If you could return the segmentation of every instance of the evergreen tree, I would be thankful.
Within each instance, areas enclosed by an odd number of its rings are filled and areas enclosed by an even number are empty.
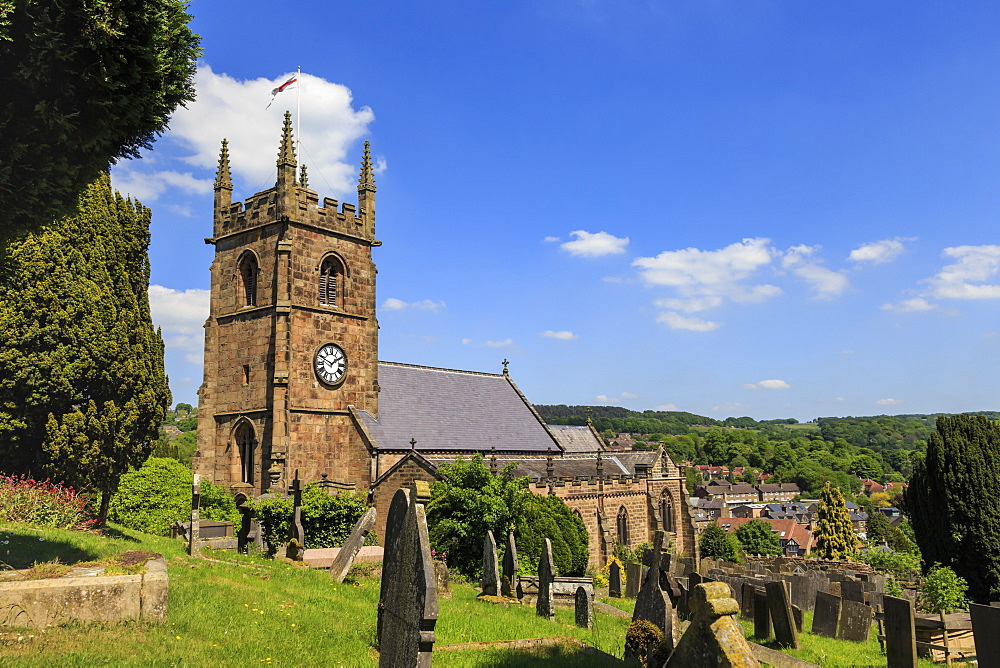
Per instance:
[[[982,416],[958,415],[938,417],[936,431],[929,436],[926,456],[914,462],[914,473],[904,498],[919,548],[926,564],[939,564],[949,567],[968,582],[970,599],[983,603],[1000,598],[1000,488],[996,485],[1000,475],[1000,425]]]
[[[760,520],[751,520],[738,527],[734,533],[744,553],[750,555],[778,555],[782,553],[778,536],[772,533],[770,524]]]
[[[876,509],[871,510],[866,525],[866,532],[868,544],[873,547],[877,546],[884,541],[890,548],[896,551],[910,551],[912,546],[907,538],[899,528],[892,526],[884,514]]]
[[[150,210],[111,191],[109,175],[104,173],[81,194],[76,215],[52,223],[8,248],[8,260],[0,274],[0,332],[4,332],[0,356],[0,466],[5,472],[55,478],[87,491],[101,492],[101,520],[123,473],[142,464],[152,451],[171,396],[163,369],[163,341],[151,323],[147,292],[149,279],[148,252]]]
[[[846,558],[854,552],[857,543],[857,539],[852,527],[850,517],[843,496],[839,487],[831,487],[830,482],[826,482],[822,490],[821,497],[819,502],[817,527],[815,531],[815,545],[813,551],[821,557],[827,559],[841,559]]]
[[[735,536],[722,529],[716,522],[712,522],[702,533],[699,540],[700,553],[702,557],[737,562],[741,561],[739,551],[739,544]]]

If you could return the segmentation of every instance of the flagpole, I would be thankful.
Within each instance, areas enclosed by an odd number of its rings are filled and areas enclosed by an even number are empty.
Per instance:
[[[301,138],[302,134],[301,115],[301,93],[300,93],[302,84],[301,77],[301,66],[297,66],[297,83],[296,87],[297,97],[297,116],[296,123],[298,132],[296,133],[297,139],[297,153],[299,160],[302,160],[301,153]]]

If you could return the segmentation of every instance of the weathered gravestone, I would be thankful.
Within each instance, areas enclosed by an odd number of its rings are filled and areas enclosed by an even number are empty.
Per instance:
[[[242,554],[248,553],[248,547],[252,539],[257,543],[260,539],[260,531],[259,526],[254,531],[253,511],[249,503],[249,495],[246,493],[238,493],[235,498],[235,504],[241,518],[240,527],[237,533],[237,551]]]
[[[857,580],[845,580],[840,583],[841,587],[841,595],[843,599],[861,603],[865,603],[865,593],[863,583]]]
[[[415,667],[426,668],[430,666],[435,635],[434,630],[438,615],[438,605],[433,562],[431,556],[424,505],[430,498],[429,485],[423,481],[415,481],[411,489],[397,491],[392,500],[387,517],[382,577],[377,626],[377,640],[380,653],[379,668]]]
[[[842,604],[840,622],[838,630],[838,639],[856,642],[866,642],[869,637],[873,614],[872,609],[863,603],[847,599],[843,599]]]
[[[815,596],[817,589],[817,581],[813,578],[803,575],[784,576],[789,584],[791,603],[799,607],[804,611],[812,611],[815,601]]]
[[[585,587],[581,586],[577,588],[575,596],[575,622],[578,627],[590,629],[592,626],[592,603],[591,598]]]
[[[768,582],[765,586],[769,611],[773,627],[776,643],[782,647],[798,649],[799,643],[793,614],[789,600],[785,583],[780,581]]]
[[[622,594],[621,577],[621,568],[616,560],[611,563],[609,571],[609,597],[620,598]]]
[[[989,606],[977,604],[970,604],[970,612],[976,650],[980,668],[1000,668],[1000,608],[993,604]],[[887,602],[890,597],[886,597]]]
[[[803,633],[804,615],[803,610],[799,606],[792,604],[791,608],[796,629],[798,633]]]
[[[370,507],[356,523],[351,533],[332,562],[329,571],[331,576],[337,583],[342,583],[353,565],[358,552],[363,545],[367,534],[375,524],[376,518],[376,507]]]
[[[536,601],[536,614],[554,621],[555,609],[554,598],[552,588],[552,583],[555,576],[555,571],[552,553],[551,540],[545,537],[542,552],[538,567],[538,593]]]
[[[692,621],[665,665],[669,668],[717,668],[724,665],[733,668],[756,668],[759,664],[749,644],[744,637],[742,628],[735,618],[740,608],[731,596],[731,588],[721,581],[697,585],[691,592],[690,604]]]
[[[502,565],[501,590],[501,595],[508,598],[512,598],[516,596],[516,574],[519,567],[515,540],[512,528],[508,533],[507,537],[506,550],[504,554]]]
[[[764,587],[755,587],[753,595],[754,605],[754,637],[759,640],[765,640],[771,636],[771,624],[770,613],[767,602],[767,595]]]
[[[642,581],[644,568],[642,564],[638,563],[629,563],[626,567],[625,597],[634,599],[637,595]]]
[[[658,568],[650,567],[644,578],[637,597],[633,614],[632,621],[645,620],[655,625],[664,635],[664,641],[669,649],[673,649],[679,630],[679,622],[675,625],[676,612],[671,603],[668,596],[661,587]],[[654,558],[652,563],[656,564],[660,563],[660,554],[663,546],[664,532],[656,531],[654,535]]]
[[[199,532],[200,528],[199,516],[200,500],[200,474],[194,474],[192,486],[192,496],[191,519],[189,533],[189,555],[194,556],[199,556],[200,552],[200,546],[199,544],[200,536]]]
[[[816,595],[815,608],[812,629],[813,634],[836,639],[838,629],[841,610],[842,599],[838,596],[824,592],[818,591]]]
[[[742,593],[741,602],[741,617],[748,620],[754,618],[754,586],[751,582],[745,581],[741,584]]]
[[[298,469],[296,469],[294,478],[291,484],[291,488],[293,499],[293,516],[290,525],[290,539],[297,541],[301,545],[305,545],[304,529],[302,523],[302,488]]]
[[[482,596],[497,596],[499,592],[500,578],[499,565],[495,540],[492,531],[488,529],[484,541],[482,562],[483,564],[483,574],[481,582]]]
[[[885,628],[885,648],[887,659],[887,668],[917,668],[918,662],[913,603],[906,599],[889,596],[885,596],[883,600]],[[982,659],[983,655],[977,644],[977,653],[980,658],[980,665],[987,668]],[[973,624],[975,627],[975,616],[973,612]],[[1000,653],[1000,644],[996,648]],[[995,630],[1000,634],[1000,628]]]

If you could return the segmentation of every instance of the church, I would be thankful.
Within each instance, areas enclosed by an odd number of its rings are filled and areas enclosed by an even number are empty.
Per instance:
[[[204,241],[216,249],[211,269],[210,315],[205,325],[204,379],[199,391],[198,447],[193,471],[237,491],[258,494],[286,489],[296,471],[304,482],[319,481],[331,491],[350,490],[366,495],[380,511],[376,530],[383,538],[386,508],[395,491],[415,480],[435,480],[440,465],[479,453],[495,471],[514,462],[518,475],[528,477],[531,492],[561,496],[589,529],[591,565],[600,568],[618,543],[635,547],[659,529],[669,532],[678,552],[693,554],[698,547],[686,497],[684,472],[664,451],[608,452],[592,426],[547,425],[515,384],[504,363],[503,373],[472,372],[379,361],[376,303],[376,270],[371,251],[382,244],[375,236],[376,190],[368,141],[361,161],[357,206],[318,196],[308,185],[306,168],[297,164],[290,113],[286,112],[279,142],[276,186],[234,203],[227,142],[223,140],[215,183],[212,236]]]

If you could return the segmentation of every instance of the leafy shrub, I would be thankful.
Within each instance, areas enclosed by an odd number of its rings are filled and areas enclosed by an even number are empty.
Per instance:
[[[363,497],[350,493],[343,493],[337,496],[331,496],[315,483],[309,483],[302,492],[302,520],[306,548],[340,547],[349,536],[354,526],[368,507]],[[273,555],[288,539],[294,507],[293,498],[256,499],[251,505],[261,526],[262,534],[269,547],[269,554]],[[376,545],[374,533],[370,532],[365,541],[366,545]]]
[[[88,497],[68,486],[48,481],[36,481],[25,476],[19,477],[0,475],[0,521],[24,523],[36,527],[46,527],[62,529],[82,529],[91,527],[95,522],[87,508]]]
[[[521,572],[536,574],[545,538],[551,539],[553,559],[558,574],[562,576],[581,576],[585,573],[589,557],[589,536],[583,522],[566,504],[563,500],[555,496],[541,496],[531,495],[525,500],[523,520],[518,524],[515,533]]]
[[[616,556],[612,555],[604,567],[593,576],[595,585],[601,587],[608,587],[609,583],[610,571],[612,563],[618,563],[621,570],[621,585],[624,589],[626,582],[626,569],[623,563]]]
[[[873,549],[860,553],[860,559],[882,573],[891,573],[898,579],[908,579],[920,569],[920,557],[912,552]]]
[[[926,575],[920,590],[920,603],[924,609],[937,613],[955,610],[964,610],[968,608],[968,602],[966,595],[968,588],[967,582],[959,576],[950,568],[935,564]]]
[[[168,458],[149,458],[141,468],[129,472],[122,476],[118,491],[112,499],[109,508],[109,519],[132,529],[155,535],[168,536],[170,525],[176,521],[190,520],[192,475],[191,471],[177,460]],[[240,519],[232,497],[225,488],[203,479],[201,483],[200,518],[221,521],[233,521],[238,527]]]
[[[734,535],[727,532],[714,521],[702,532],[699,542],[701,556],[713,559],[720,559],[736,563],[742,563],[742,558],[740,554],[740,544]]]

